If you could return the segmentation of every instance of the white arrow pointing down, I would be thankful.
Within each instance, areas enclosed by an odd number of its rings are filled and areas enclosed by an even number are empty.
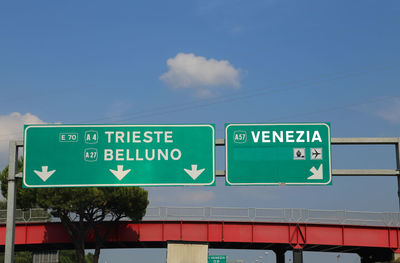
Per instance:
[[[124,170],[123,169],[123,165],[117,165],[117,170],[108,169],[113,173],[114,177],[115,176],[120,180],[122,180],[131,170],[132,169]]]
[[[199,175],[200,177],[200,173],[201,175],[205,169],[205,168],[198,170],[197,169],[198,165],[196,163],[195,165],[191,165],[191,170],[188,169],[184,169],[187,174],[194,180],[196,180]]]
[[[48,166],[42,166],[42,171],[40,171],[34,170],[35,173],[44,181],[45,181],[57,170],[48,171]]]

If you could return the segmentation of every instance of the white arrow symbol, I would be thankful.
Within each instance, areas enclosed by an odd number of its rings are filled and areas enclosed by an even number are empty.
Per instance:
[[[48,171],[48,166],[42,166],[42,171],[40,171],[34,170],[35,173],[44,181],[45,181],[57,170]]]
[[[198,170],[197,169],[198,165],[197,164],[195,165],[191,165],[191,170],[185,169],[184,169],[187,174],[194,180],[196,180],[199,175],[205,170],[205,168]]]
[[[132,169],[124,170],[123,169],[123,165],[117,165],[117,170],[108,169],[113,173],[114,177],[115,176],[120,180],[122,180],[131,170]]]
[[[318,169],[318,171],[314,166],[309,170],[314,174],[306,179],[323,179],[323,165],[321,164]]]

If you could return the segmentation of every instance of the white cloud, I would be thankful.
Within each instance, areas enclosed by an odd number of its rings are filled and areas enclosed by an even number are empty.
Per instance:
[[[390,102],[386,103],[385,106],[378,110],[377,110],[375,114],[379,117],[385,120],[395,124],[399,124],[400,122],[400,98],[393,98]]]
[[[174,89],[190,89],[194,91],[198,97],[209,97],[215,95],[216,89],[225,88],[235,89],[240,88],[240,70],[235,68],[226,60],[217,60],[210,58],[210,59],[192,54],[179,53],[173,58],[167,59],[168,72],[167,72],[160,76],[160,79]]]
[[[0,161],[1,169],[8,163],[9,141],[12,140],[22,140],[23,128],[23,124],[42,124],[46,123],[36,116],[30,113],[23,114],[16,112],[6,115],[0,115]]]

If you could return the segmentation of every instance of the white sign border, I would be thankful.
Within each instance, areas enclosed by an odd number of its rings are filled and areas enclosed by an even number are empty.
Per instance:
[[[267,185],[322,185],[326,185],[330,184],[332,180],[331,157],[331,137],[330,126],[326,123],[269,123],[271,124],[263,123],[265,124],[259,123],[252,123],[248,124],[227,124],[225,128],[225,179],[229,186],[245,186],[260,185],[258,186]],[[305,183],[248,183],[232,183],[229,181],[228,170],[228,128],[232,126],[288,126],[295,126],[308,125],[320,125],[328,127],[329,147],[329,165],[330,177],[328,182],[318,183],[307,182]]]
[[[138,125],[130,124],[115,125],[109,124],[102,124],[104,125],[95,124],[91,125],[69,124],[64,125],[60,124],[56,124],[38,125],[33,124],[31,125],[25,125],[27,126],[24,131],[24,148],[23,157],[26,161],[26,149],[27,131],[31,128],[52,128],[67,127],[65,128],[78,127],[82,128],[86,127],[90,128],[91,127],[97,128],[102,127],[160,127],[207,127],[211,128],[212,132],[212,154],[213,166],[212,170],[213,176],[212,182],[208,183],[184,183],[180,184],[175,183],[157,184],[82,184],[60,185],[28,185],[25,180],[26,163],[24,160],[23,169],[23,184],[28,188],[54,188],[83,187],[133,187],[131,186],[149,187],[188,186],[213,186],[216,180],[215,159],[215,127],[211,124],[164,124],[160,125],[150,124],[149,125],[143,124]]]

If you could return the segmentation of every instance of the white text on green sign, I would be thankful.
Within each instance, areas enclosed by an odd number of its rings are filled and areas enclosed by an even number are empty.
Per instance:
[[[225,129],[226,149],[226,181],[227,185],[279,185],[283,184],[300,185],[322,185],[331,183],[331,162],[330,139],[330,129],[329,124],[323,123],[285,123],[281,124],[227,124]]]
[[[208,185],[213,185],[215,181],[215,147],[214,126],[208,124],[200,125],[30,125],[25,127],[24,138],[24,187],[61,187],[84,186],[137,186]]]

